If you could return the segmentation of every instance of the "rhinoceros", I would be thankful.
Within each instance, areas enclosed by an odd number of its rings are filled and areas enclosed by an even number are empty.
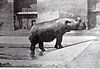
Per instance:
[[[45,51],[44,47],[43,42],[48,42],[53,41],[56,37],[56,42],[54,48],[61,49],[59,48],[63,48],[63,46],[61,44],[63,35],[67,32],[70,32],[72,30],[80,30],[84,28],[86,26],[85,23],[84,23],[80,20],[77,21],[77,22],[73,19],[65,18],[61,18],[63,19],[57,19],[50,21],[49,21],[38,23],[33,26],[32,27],[30,31],[29,39],[31,43],[31,47],[30,48],[31,52],[31,56],[32,54],[34,58],[35,56],[35,46],[38,42],[39,44],[39,48],[43,51]]]

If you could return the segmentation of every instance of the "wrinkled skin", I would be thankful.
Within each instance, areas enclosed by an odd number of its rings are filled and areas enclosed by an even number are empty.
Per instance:
[[[31,43],[31,47],[30,48],[32,57],[35,57],[35,46],[38,42],[39,44],[39,48],[43,51],[45,51],[43,44],[43,42],[48,42],[53,41],[56,37],[56,43],[54,47],[58,49],[63,48],[63,46],[61,44],[63,35],[67,32],[70,32],[70,30],[75,30],[75,29],[77,25],[77,29],[80,25],[81,24],[76,22],[76,24],[73,20],[69,19],[56,19],[58,20],[54,20],[40,23],[36,24],[31,28],[30,33],[31,31],[29,38],[29,39]]]
[[[60,20],[67,20],[71,22],[70,29],[71,30],[76,30],[74,31],[81,30],[85,30],[86,29],[86,25],[85,22],[80,19],[76,21],[73,19],[64,18]]]
[[[71,26],[71,30],[85,30],[86,29],[86,25],[84,21],[79,20],[79,21]]]

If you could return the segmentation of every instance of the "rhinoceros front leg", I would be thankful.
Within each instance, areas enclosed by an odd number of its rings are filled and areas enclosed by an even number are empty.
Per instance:
[[[59,49],[62,48],[64,47],[61,45],[62,40],[62,36],[57,36],[56,41],[55,47],[53,47]]]

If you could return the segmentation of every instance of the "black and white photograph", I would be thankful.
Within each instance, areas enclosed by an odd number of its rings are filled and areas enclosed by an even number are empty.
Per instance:
[[[100,19],[100,0],[0,0],[0,68],[100,68]]]

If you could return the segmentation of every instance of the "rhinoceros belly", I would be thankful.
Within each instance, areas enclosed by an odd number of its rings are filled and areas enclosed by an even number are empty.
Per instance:
[[[39,40],[43,41],[44,42],[49,42],[54,40],[55,38],[55,33],[52,31],[43,31],[45,32],[41,32],[39,35]]]

